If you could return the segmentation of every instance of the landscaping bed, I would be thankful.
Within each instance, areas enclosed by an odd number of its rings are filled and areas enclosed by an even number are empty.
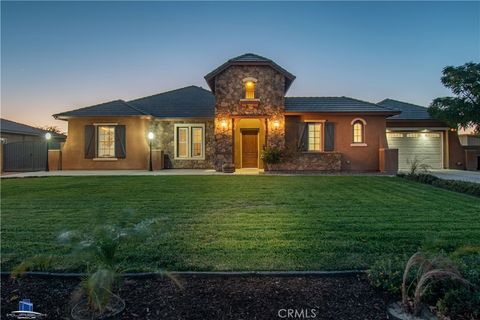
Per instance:
[[[280,319],[279,312],[283,315],[287,311],[279,311],[283,309],[308,310],[311,317],[315,311],[317,319],[386,319],[386,306],[392,296],[372,288],[365,276],[335,277],[271,277],[267,276],[231,277],[209,277],[183,276],[179,279],[180,287],[167,278],[124,278],[119,294],[126,302],[126,308],[122,315],[122,319]],[[81,280],[77,278],[52,278],[26,277],[14,280],[2,276],[1,293],[2,319],[9,312],[17,308],[19,299],[28,298],[33,301],[35,311],[48,314],[48,319],[64,319],[69,316],[72,295]]]

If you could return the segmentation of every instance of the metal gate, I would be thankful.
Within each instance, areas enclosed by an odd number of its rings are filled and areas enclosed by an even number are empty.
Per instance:
[[[14,142],[5,144],[3,151],[3,163],[5,172],[18,171],[26,172],[29,171],[42,171],[46,169],[47,153],[47,146],[46,142],[32,142]]]

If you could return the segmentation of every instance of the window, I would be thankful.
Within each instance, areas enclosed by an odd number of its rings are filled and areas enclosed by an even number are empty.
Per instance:
[[[175,158],[180,159],[198,159],[202,160],[205,158],[204,154],[205,150],[204,133],[205,128],[204,124],[175,124]]]
[[[352,139],[353,144],[362,144],[362,146],[365,142],[365,127],[366,123],[363,119],[357,118],[352,121],[352,128],[353,132]]]
[[[315,123],[311,122],[313,123],[308,123],[308,151],[321,151],[322,149],[322,143],[321,145],[322,137],[322,124],[320,123]]]
[[[97,157],[102,158],[115,158],[115,126],[108,126],[98,125],[97,128]]]
[[[255,82],[251,80],[249,80],[245,82],[245,99],[255,99]]]

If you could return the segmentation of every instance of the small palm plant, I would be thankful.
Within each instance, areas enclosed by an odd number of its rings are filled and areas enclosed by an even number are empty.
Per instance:
[[[138,241],[144,239],[149,233],[150,228],[152,224],[156,223],[156,219],[145,220],[135,224],[127,224],[124,219],[120,219],[119,224],[101,224],[96,227],[90,232],[68,231],[61,234],[58,238],[60,242],[70,245],[72,251],[71,257],[75,260],[80,260],[88,261],[87,268],[89,270],[88,275],[82,280],[80,289],[75,296],[78,297],[86,296],[86,300],[79,302],[72,310],[72,317],[76,319],[89,319],[107,315],[111,316],[121,311],[124,307],[124,303],[122,299],[113,293],[113,288],[118,277],[125,271],[121,269],[121,261],[118,261],[117,253],[121,244],[127,241],[137,240]]]
[[[412,287],[416,283],[414,291],[413,303],[413,311],[414,315],[419,315],[421,311],[422,301],[421,302],[423,296],[433,283],[437,283],[448,279],[460,282],[462,284],[469,285],[469,282],[463,278],[453,263],[453,262],[446,258],[440,256],[429,260],[423,253],[417,252],[408,261],[404,271],[401,292],[402,290],[402,302],[406,311],[411,311],[409,292]],[[410,273],[415,267],[417,270],[416,277],[409,284],[409,277]]]

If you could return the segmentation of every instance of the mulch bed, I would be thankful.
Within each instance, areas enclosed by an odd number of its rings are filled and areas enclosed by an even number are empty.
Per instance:
[[[189,276],[178,279],[183,287],[179,287],[167,278],[143,279],[144,278],[126,279],[118,294],[126,301],[126,308],[122,315],[123,319],[288,319],[288,309],[296,309],[298,313],[303,311],[304,319],[386,319],[386,304],[392,299],[389,295],[378,291],[370,286],[365,276],[338,277],[333,278],[297,277],[201,277]],[[1,286],[1,318],[5,318],[7,313],[17,309],[19,299],[30,298],[34,304],[34,311],[48,314],[48,319],[67,319],[70,313],[72,293],[78,285],[80,279],[70,278],[40,278],[26,277],[18,280],[2,277]]]

